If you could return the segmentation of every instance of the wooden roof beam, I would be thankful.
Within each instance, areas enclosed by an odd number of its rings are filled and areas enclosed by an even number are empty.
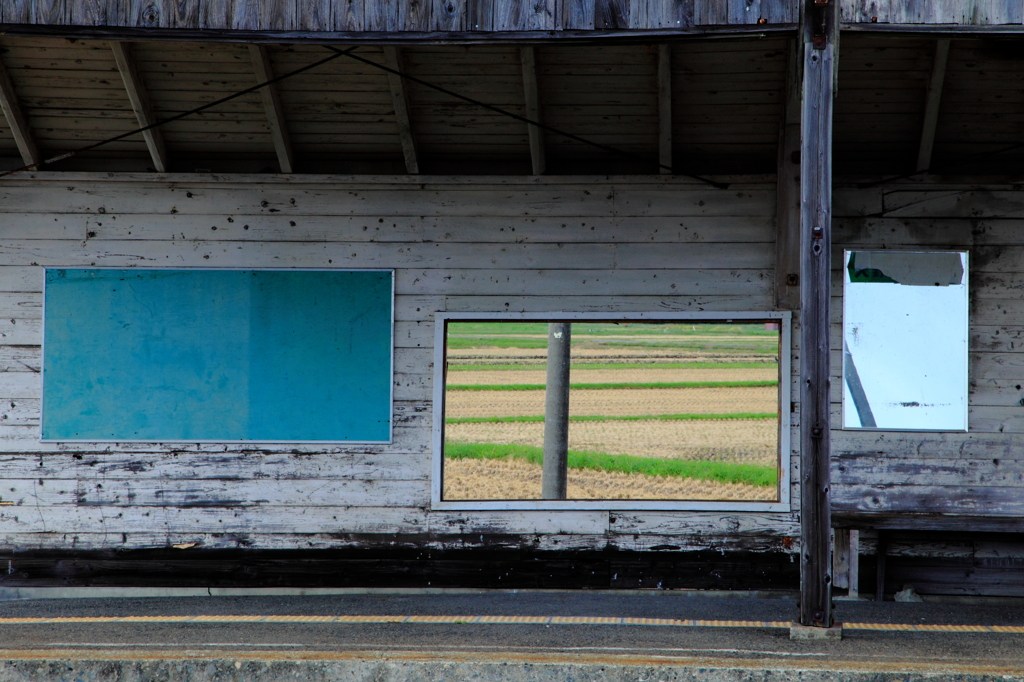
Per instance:
[[[32,165],[40,163],[41,159],[39,152],[30,128],[20,106],[12,83],[4,66],[0,62],[0,107],[3,111],[23,161],[24,165]]]
[[[412,129],[409,105],[402,78],[399,74],[388,72],[388,79],[393,101],[397,126],[407,172],[411,174],[419,174],[418,158],[415,140]],[[386,66],[394,71],[402,72],[402,60],[399,48],[391,46],[383,47]]]
[[[532,121],[541,122],[534,47],[520,47],[520,54],[524,87],[525,113],[526,118]],[[527,124],[532,171],[532,175],[543,175],[546,169],[546,153],[542,129],[532,124]]]
[[[111,41],[110,45],[119,71],[139,126],[146,127],[154,124],[156,120],[144,85],[130,51],[130,43]],[[156,172],[166,172],[168,168],[168,156],[162,134],[159,129],[153,128],[142,133],[145,142],[151,157]]]
[[[947,38],[936,41],[933,63],[927,93],[925,111],[917,160],[915,170],[921,172],[928,170],[931,165],[939,111],[951,40]]]
[[[672,82],[671,49],[669,44],[658,44],[658,62],[657,71],[659,118],[659,160],[661,174],[671,174],[673,169],[672,106]]]
[[[269,84],[260,89],[265,111],[280,169],[282,173],[292,173],[294,169],[294,156],[289,134],[286,125],[286,119],[278,90],[276,84]],[[249,49],[255,72],[257,83],[263,83],[275,78],[267,47],[261,45],[249,44]]]

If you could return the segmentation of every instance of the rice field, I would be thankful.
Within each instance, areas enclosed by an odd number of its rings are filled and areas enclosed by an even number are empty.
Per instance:
[[[753,325],[598,325],[583,323],[588,333],[573,331],[571,384],[589,387],[570,390],[569,450],[596,453],[600,468],[568,468],[568,499],[775,500],[778,486],[764,484],[777,476],[758,475],[750,484],[712,474],[680,474],[679,464],[666,475],[636,473],[636,462],[663,460],[714,463],[716,472],[751,466],[760,471],[777,471],[778,403],[777,332]],[[444,439],[462,452],[497,446],[520,446],[536,451],[544,446],[544,390],[500,390],[502,386],[522,388],[546,383],[546,324],[462,323],[450,324]],[[485,457],[445,458],[443,499],[539,499],[541,486],[540,461],[489,455]],[[700,384],[692,387],[652,388],[656,384]],[[664,473],[664,467],[639,470]],[[770,385],[736,385],[751,382]]]

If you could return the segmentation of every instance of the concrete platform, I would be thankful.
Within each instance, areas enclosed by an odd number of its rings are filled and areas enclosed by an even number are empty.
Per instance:
[[[797,611],[793,598],[718,598],[682,593],[509,592],[408,594],[376,591],[370,594],[147,598],[43,599],[0,602],[0,680],[136,681],[151,680],[329,680],[395,682],[432,680],[587,681],[798,680],[803,681],[1024,680],[1024,611],[1017,602],[964,604],[839,602],[836,617],[845,623],[843,641],[790,641],[788,628]]]

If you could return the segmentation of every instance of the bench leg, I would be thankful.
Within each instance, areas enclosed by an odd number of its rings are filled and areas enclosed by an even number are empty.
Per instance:
[[[887,546],[887,535],[885,531],[879,529],[878,534],[877,559],[876,578],[876,601],[884,601]]]

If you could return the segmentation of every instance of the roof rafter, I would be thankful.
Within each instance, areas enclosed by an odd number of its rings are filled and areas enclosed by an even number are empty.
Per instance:
[[[535,51],[533,46],[519,48],[523,75],[525,108],[526,118],[534,121],[541,122],[538,88],[536,72]],[[546,169],[546,152],[543,131],[538,126],[527,123],[531,157],[532,175],[543,175]]]
[[[672,82],[671,49],[670,44],[664,43],[658,45],[657,82],[658,86],[659,124],[659,161],[661,174],[671,174],[673,170],[672,103]]]
[[[111,49],[114,53],[114,60],[118,62],[118,68],[133,111],[139,127],[144,128],[157,122],[157,118],[153,113],[153,108],[150,104],[150,96],[146,95],[145,87],[138,73],[138,68],[131,54],[131,44],[111,40]],[[167,172],[167,147],[164,143],[164,136],[157,128],[142,131],[142,136],[153,160],[153,166],[161,173]]]
[[[148,96],[134,60],[131,55],[129,43],[111,41],[110,45],[119,71],[139,126],[145,128],[153,125],[156,121]],[[165,173],[168,168],[168,156],[162,134],[157,128],[150,128],[142,133],[156,171]]]
[[[0,62],[0,105],[6,118],[23,161],[27,165],[35,165],[40,163],[41,159],[39,152],[30,128],[21,108],[11,80],[4,66]]]
[[[286,119],[278,90],[276,84],[271,83],[260,90],[271,135],[282,173],[292,173],[294,169],[294,156],[290,138],[286,125]],[[270,82],[274,77],[273,69],[266,46],[250,44],[249,50],[258,83]]]
[[[397,126],[407,172],[411,174],[419,174],[418,156],[412,128],[408,99],[406,94],[402,77],[398,74],[403,72],[402,56],[399,48],[386,45],[383,49],[386,66],[392,70],[387,72],[389,85],[393,101]]]
[[[922,131],[915,171],[920,172],[928,170],[931,164],[938,118],[951,40],[947,38],[936,41],[933,63],[928,87]]]

